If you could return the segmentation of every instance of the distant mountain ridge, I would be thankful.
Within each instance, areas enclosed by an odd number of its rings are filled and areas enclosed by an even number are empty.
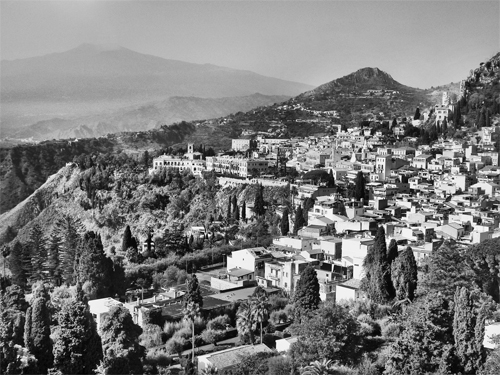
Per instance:
[[[257,93],[249,96],[223,98],[171,97],[165,100],[126,108],[107,114],[68,119],[57,118],[40,121],[30,126],[11,134],[11,137],[18,139],[26,139],[31,138],[38,141],[51,139],[82,138],[100,137],[112,133],[127,131],[141,131],[148,130],[176,122],[217,118],[241,111],[248,111],[254,108],[288,100],[288,96],[270,96]]]
[[[1,121],[3,130],[28,126],[40,121],[58,118],[65,120],[120,110],[126,107],[164,100],[169,97],[176,96],[208,98],[221,98],[247,96],[255,94],[293,96],[312,88],[309,85],[268,77],[249,71],[232,69],[209,64],[197,64],[174,60],[143,54],[118,46],[98,46],[85,44],[69,51],[16,60],[4,60],[0,62],[0,99],[2,103]]]

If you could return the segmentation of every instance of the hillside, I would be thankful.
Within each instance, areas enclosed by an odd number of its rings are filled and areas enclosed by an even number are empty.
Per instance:
[[[308,85],[267,77],[248,71],[237,70],[208,64],[195,64],[143,54],[119,46],[107,47],[85,44],[68,51],[25,59],[1,61],[0,68],[2,113],[1,118],[3,131],[31,125],[37,122],[57,118],[67,120],[99,113],[103,114],[113,112],[125,107],[164,100],[172,96],[179,96],[213,98],[222,98],[251,95],[258,92],[264,95],[283,95],[292,96],[311,88]]]
[[[288,100],[287,96],[271,96],[259,94],[254,94],[249,96],[220,98],[172,97],[162,101],[150,103],[138,106],[129,107],[107,114],[102,114],[72,119],[65,119],[57,118],[40,121],[32,125],[11,133],[11,137],[17,139],[32,139],[36,141],[52,139],[85,138],[100,137],[108,134],[129,131],[142,131],[151,129],[176,122],[203,119],[217,118],[241,111],[248,111],[254,108]]]
[[[76,158],[84,158],[89,163],[95,161],[98,155],[117,155],[123,152],[139,156],[143,150],[159,150],[180,142],[189,134],[195,131],[194,125],[184,123],[179,125],[165,126],[159,129],[137,133],[119,133],[99,138],[92,138],[67,141],[63,140],[42,142],[38,144],[22,144],[0,148],[0,209],[0,213],[4,212],[13,207],[31,194],[43,184],[49,176],[55,173],[68,162],[72,161]]]

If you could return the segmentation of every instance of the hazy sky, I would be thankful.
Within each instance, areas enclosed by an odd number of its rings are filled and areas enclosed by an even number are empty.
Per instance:
[[[460,80],[466,77],[470,69],[500,50],[500,1],[494,1],[262,1],[177,1],[2,1],[0,3],[1,25],[0,59],[16,59],[69,50],[83,43],[102,44],[117,44],[136,51],[166,58],[198,63],[210,63],[237,69],[250,70],[264,75],[316,85],[333,80],[363,67],[377,67],[387,72],[404,85],[425,88]]]

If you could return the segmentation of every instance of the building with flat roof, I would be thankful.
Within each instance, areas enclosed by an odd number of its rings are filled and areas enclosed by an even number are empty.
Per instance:
[[[215,171],[216,173],[220,173],[239,176],[240,177],[248,177],[254,175],[258,175],[267,173],[269,166],[269,161],[262,159],[252,159],[240,157],[233,157],[225,155],[225,156],[206,157],[206,167],[207,171]]]

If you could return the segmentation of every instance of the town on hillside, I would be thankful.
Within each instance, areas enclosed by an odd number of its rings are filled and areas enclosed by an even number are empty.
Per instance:
[[[471,87],[490,84],[489,72],[500,73],[500,58],[481,68],[460,84],[460,94],[439,93],[439,102],[390,118],[382,112],[353,126],[343,123],[335,109],[319,110],[300,104],[281,104],[277,111],[300,111],[298,126],[320,125],[322,131],[315,135],[287,137],[290,125],[277,120],[242,129],[229,148],[214,147],[209,142],[197,146],[186,132],[185,143],[141,153],[78,154],[30,196],[2,216],[3,266],[0,300],[0,356],[2,373],[87,374],[285,375],[362,374],[496,374],[499,368],[500,304],[500,165],[500,103],[470,93]],[[373,89],[361,93],[367,98],[393,99],[399,92]],[[204,125],[224,126],[226,118],[205,121]],[[141,133],[119,135],[140,141]],[[80,147],[77,139],[70,147]]]

